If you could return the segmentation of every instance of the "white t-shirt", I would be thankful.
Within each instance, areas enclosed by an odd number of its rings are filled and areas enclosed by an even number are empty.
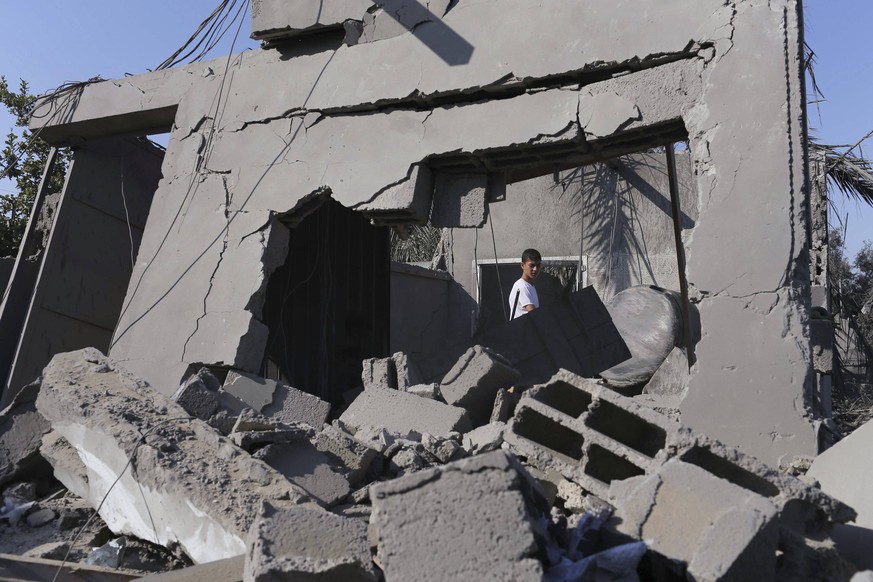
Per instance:
[[[538,295],[535,287],[521,278],[516,281],[511,290],[509,298],[509,307],[511,311],[515,305],[514,313],[512,313],[510,319],[513,319],[528,312],[523,308],[528,305],[533,305],[535,309],[539,307]],[[516,296],[518,293],[518,300],[516,305]]]

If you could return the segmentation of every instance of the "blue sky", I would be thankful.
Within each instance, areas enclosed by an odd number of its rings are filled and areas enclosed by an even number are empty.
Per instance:
[[[67,81],[80,81],[98,75],[108,79],[141,73],[154,68],[183,44],[215,7],[219,0],[82,0],[59,2],[55,0],[4,0],[0,22],[0,72],[15,86],[19,78],[27,79],[33,92],[47,91]],[[873,2],[869,0],[804,0],[806,39],[817,55],[816,77],[827,101],[809,108],[809,124],[821,142],[832,144],[852,144],[873,129],[873,37],[868,29],[873,17]],[[847,245],[850,255],[854,255],[864,240],[873,240],[873,209],[852,202],[843,203],[841,196],[836,196],[836,215],[848,216]],[[249,39],[249,22],[247,13],[234,52],[258,46]],[[233,34],[228,34],[213,56],[227,54]],[[12,120],[0,112],[0,131],[4,136]],[[10,182],[0,182],[0,191],[10,192]],[[873,158],[873,139],[864,153]]]

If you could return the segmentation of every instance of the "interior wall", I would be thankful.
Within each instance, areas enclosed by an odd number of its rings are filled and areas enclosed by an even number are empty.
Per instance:
[[[461,285],[475,298],[477,285],[473,265],[473,261],[495,258],[502,259],[519,258],[524,249],[534,247],[544,256],[589,256],[588,280],[604,301],[623,289],[636,285],[654,285],[678,291],[679,281],[669,188],[664,153],[655,151],[621,157],[607,163],[600,163],[508,185],[505,200],[490,203],[487,222],[481,229],[453,229],[453,258],[452,273]],[[692,232],[697,220],[697,195],[688,152],[677,152],[677,165],[682,213],[680,223],[686,236]],[[509,287],[504,290],[504,300],[508,302]]]

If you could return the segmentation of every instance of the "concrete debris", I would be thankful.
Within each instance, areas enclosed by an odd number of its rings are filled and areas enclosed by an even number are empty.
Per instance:
[[[339,472],[334,470],[329,458],[307,440],[299,440],[286,444],[270,444],[256,451],[252,457],[261,460],[280,473],[289,481],[304,490],[321,505],[328,507],[334,505],[344,499],[351,491],[348,480]]]
[[[440,384],[440,392],[447,403],[463,408],[467,411],[474,426],[480,426],[489,422],[499,390],[510,388],[520,377],[519,372],[500,356],[487,348],[475,345],[465,352],[454,366],[445,376]]]
[[[39,455],[39,448],[43,434],[50,430],[49,424],[36,409],[35,403],[40,384],[34,383],[23,388],[6,408],[0,411],[0,486],[15,479],[19,479],[28,474],[44,472],[45,463]]]
[[[198,419],[191,419],[177,404],[157,393],[97,351],[91,348],[55,356],[45,370],[36,405],[40,413],[51,423],[53,429],[73,447],[88,474],[84,497],[115,532],[129,534],[164,545],[177,543],[198,563],[244,553],[244,538],[263,500],[302,503],[309,497],[267,465],[245,453]],[[216,498],[215,487],[222,487],[222,498]],[[81,482],[69,484],[81,487]]]
[[[499,389],[496,394],[489,422],[505,422],[510,418],[513,400],[513,396],[505,389]]]
[[[687,391],[690,379],[690,367],[685,350],[679,347],[674,347],[648,381],[643,389],[644,394],[671,396],[683,398]]]
[[[397,382],[397,389],[404,391],[409,391],[409,388],[424,383],[423,377],[416,364],[403,352],[397,352],[392,356]]]
[[[264,582],[282,580],[373,582],[377,580],[371,560],[367,536],[367,525],[363,521],[305,508],[278,508],[265,504],[251,530],[248,540],[248,551],[245,564],[245,580],[253,582]]]
[[[319,430],[326,421],[330,411],[330,404],[312,395],[277,381],[261,378],[249,373],[230,371],[223,385],[223,390],[237,397],[256,411],[273,420],[286,423],[304,422]]]
[[[398,388],[395,363],[393,358],[369,358],[362,361],[362,382],[364,389],[376,387],[394,389]]]
[[[465,410],[439,402],[422,398],[396,390],[381,388],[367,389],[360,394],[340,417],[342,423],[353,430],[357,430],[362,427],[384,427],[388,432],[405,433],[414,432],[429,433],[435,436],[445,436],[452,432],[467,432],[472,428],[469,418]]]
[[[463,448],[471,455],[479,454],[493,451],[499,449],[503,442],[503,435],[506,427],[505,423],[497,421],[477,428],[467,433],[463,437]]]
[[[376,532],[378,560],[388,580],[542,580],[543,568],[536,556],[538,544],[536,537],[539,515],[545,503],[517,461],[503,452],[495,452],[372,486],[371,494],[373,510],[371,522]]]
[[[344,467],[347,472],[346,476],[350,485],[355,486],[364,480],[371,466],[381,458],[381,452],[359,441],[344,431],[332,425],[327,425],[315,437],[314,443],[316,448],[330,458],[336,463]]]
[[[637,477],[614,483],[608,500],[616,506],[613,522],[617,530],[635,539],[651,540],[651,549],[669,559],[686,563],[688,576],[693,580],[714,581],[776,580],[777,552],[779,544],[778,509],[771,501],[762,496],[713,475],[702,468],[674,459],[667,463],[654,475]]]
[[[807,477],[817,480],[824,492],[848,504],[858,512],[853,524],[838,524],[834,526],[832,536],[838,545],[840,552],[861,569],[873,570],[873,556],[870,551],[873,540],[873,498],[870,494],[870,485],[873,481],[873,465],[870,461],[870,448],[873,441],[873,421],[868,421],[854,432],[820,455],[813,461],[807,473]]]
[[[410,386],[404,390],[408,393],[421,397],[444,402],[444,398],[441,392],[441,386],[437,383],[431,383],[429,384],[418,384]]]

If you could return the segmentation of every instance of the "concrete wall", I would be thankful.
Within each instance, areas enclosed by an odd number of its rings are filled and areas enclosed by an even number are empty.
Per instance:
[[[505,200],[490,203],[486,224],[479,229],[452,229],[452,274],[472,296],[476,296],[476,282],[472,265],[474,260],[493,259],[495,245],[498,259],[519,259],[524,248],[535,247],[544,256],[589,256],[588,279],[604,301],[623,289],[635,285],[654,285],[679,291],[676,250],[666,166],[663,151],[625,156],[605,164],[600,163],[508,185]],[[688,153],[680,153],[677,158],[682,214],[680,222],[684,235],[690,235],[697,219],[698,199]]]
[[[39,273],[4,392],[4,399],[8,400],[22,387],[37,378],[55,354],[91,346],[107,351],[130,279],[152,198],[160,178],[161,150],[148,143],[132,139],[109,139],[89,142],[76,147],[39,268]]]
[[[254,371],[260,364],[267,336],[259,307],[268,270],[272,216],[305,214],[310,197],[328,193],[337,201],[376,219],[382,214],[396,217],[421,204],[426,188],[413,188],[431,172],[484,172],[495,176],[537,167],[591,163],[687,137],[698,198],[696,227],[687,241],[687,273],[704,332],[682,416],[692,426],[767,460],[817,452],[810,395],[808,212],[800,2],[796,0],[687,0],[542,3],[534,0],[487,0],[457,3],[394,37],[382,39],[361,15],[360,37],[343,42],[327,28],[323,39],[313,18],[258,23],[262,29],[306,29],[307,38],[226,59],[90,85],[73,96],[61,95],[36,110],[32,125],[54,144],[172,124],[173,129],[137,264],[111,353],[166,394],[172,393],[190,363],[205,363]],[[465,212],[458,225],[483,212],[484,197],[471,193],[433,191],[435,199]],[[320,2],[304,0],[306,8],[317,8]]]
[[[418,357],[436,354],[470,338],[470,312],[475,306],[472,298],[448,273],[400,263],[392,262],[391,275],[391,312],[390,351],[394,353],[400,351]]]

